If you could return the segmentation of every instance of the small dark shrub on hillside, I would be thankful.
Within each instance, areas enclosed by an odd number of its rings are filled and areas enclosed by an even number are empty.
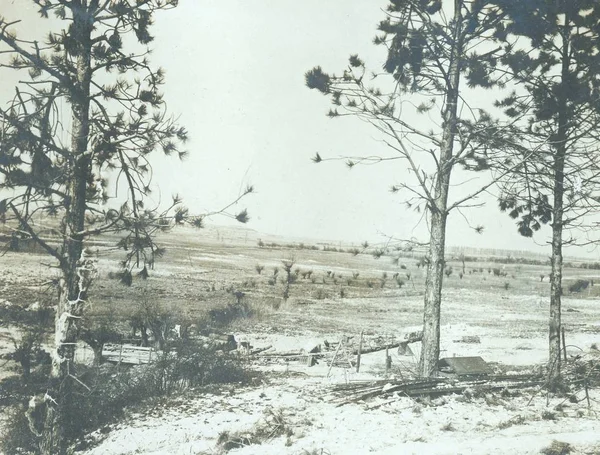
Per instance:
[[[322,300],[326,298],[326,293],[324,289],[320,288],[318,288],[315,293],[315,298],[318,300]]]
[[[546,455],[567,455],[571,453],[573,449],[571,445],[565,442],[554,440],[549,446],[542,449],[539,453]]]
[[[224,326],[237,319],[246,318],[250,317],[252,314],[252,310],[244,299],[236,297],[236,302],[232,303],[220,308],[214,308],[207,312],[212,323],[218,326]]]
[[[589,280],[578,279],[577,281],[569,286],[569,292],[573,293],[577,293],[587,289],[590,283]]]

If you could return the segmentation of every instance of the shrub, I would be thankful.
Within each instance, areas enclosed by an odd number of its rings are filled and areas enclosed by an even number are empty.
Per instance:
[[[235,449],[240,449],[252,445],[259,445],[278,437],[283,436],[291,437],[294,433],[287,423],[286,418],[281,411],[277,411],[267,408],[264,412],[262,419],[251,429],[246,431],[231,433],[227,431],[220,433],[217,442],[217,446],[225,453]]]
[[[322,288],[318,288],[315,293],[315,298],[318,300],[322,300],[326,298],[326,293],[324,289]]]
[[[6,419],[0,441],[0,450],[6,454],[35,454],[39,453],[39,448],[37,447],[36,440],[29,427],[29,422],[26,416],[26,407],[20,403],[19,405],[6,408],[3,412]]]
[[[570,454],[573,449],[571,445],[565,442],[555,440],[547,447],[544,448],[539,452],[545,455],[566,455]]]
[[[74,384],[74,391],[77,395],[77,405],[65,412],[65,431],[67,439],[77,444],[76,449],[81,450],[87,445],[83,437],[108,424],[118,420],[126,407],[138,405],[152,398],[166,396],[187,388],[215,383],[247,383],[252,378],[238,359],[218,355],[213,351],[181,340],[173,351],[166,353],[154,363],[124,369],[120,366],[106,364],[99,367],[90,368],[79,366],[78,377],[81,382]],[[34,445],[36,440],[31,431],[24,407],[21,403],[5,411],[10,417],[3,429],[1,440],[1,447],[5,454],[37,454],[39,449]],[[43,380],[36,384],[37,390],[28,387],[19,392],[27,401],[29,395],[44,394],[46,384]]]
[[[444,275],[445,273],[446,277],[449,277],[453,272],[453,271],[452,267],[448,267],[444,270]]]
[[[372,256],[376,259],[378,259],[382,257],[385,253],[385,250],[383,249],[377,249],[372,252]]]
[[[251,288],[255,288],[257,285],[257,283],[255,279],[251,278],[246,280],[245,280],[241,283],[241,287],[245,289]]]
[[[256,272],[257,272],[260,276],[265,267],[263,265],[257,264],[255,267]]]
[[[501,274],[501,269],[499,268],[493,268],[492,271],[493,271],[493,275],[496,276],[500,276]]]
[[[225,326],[237,319],[252,317],[252,310],[248,304],[243,298],[243,293],[236,294],[236,303],[230,303],[222,307],[213,308],[208,311],[208,315],[212,323],[217,326]]]
[[[577,293],[587,289],[590,283],[589,280],[578,279],[577,281],[569,286],[569,292],[573,293]]]

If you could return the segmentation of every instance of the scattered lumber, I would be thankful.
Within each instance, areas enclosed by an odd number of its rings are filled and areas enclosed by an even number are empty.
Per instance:
[[[332,394],[335,396],[330,401],[338,407],[379,397],[388,397],[393,394],[410,397],[427,396],[438,396],[464,392],[468,389],[475,389],[486,392],[508,389],[534,387],[542,384],[546,381],[542,376],[534,375],[497,375],[478,378],[471,378],[467,380],[459,380],[447,378],[434,378],[410,381],[392,381],[386,380],[357,382],[333,386]]]
[[[161,355],[161,352],[149,347],[142,347],[128,344],[118,345],[106,344],[102,352],[102,356],[105,361],[113,363],[118,363],[128,365],[137,365],[150,363],[154,359]]]
[[[258,348],[254,349],[250,352],[250,355],[256,355],[264,352],[269,350],[273,348],[272,344],[262,348]]]

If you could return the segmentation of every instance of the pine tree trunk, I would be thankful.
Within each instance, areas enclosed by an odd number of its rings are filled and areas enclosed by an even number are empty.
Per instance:
[[[86,209],[86,192],[91,163],[90,154],[88,150],[91,65],[91,35],[93,27],[93,21],[87,9],[87,2],[82,2],[81,6],[71,6],[73,11],[72,38],[77,44],[77,80],[71,88],[72,139],[71,146],[72,159],[64,228],[64,247],[65,255],[60,265],[62,273],[55,323],[55,340],[50,385],[47,395],[44,430],[39,446],[43,455],[64,455],[67,450],[69,429],[72,425],[73,411],[73,394],[75,371],[74,364],[75,344],[78,338],[77,320],[82,316],[86,290],[78,274],[83,248],[83,240],[79,234],[84,228]]]
[[[423,323],[423,333],[422,346],[419,367],[419,376],[424,377],[430,377],[436,374],[440,350],[440,325],[442,290],[445,262],[445,233],[447,216],[447,212],[436,212],[431,215],[430,240],[425,288],[425,295]]]
[[[457,119],[457,111],[460,77],[460,60],[462,53],[460,41],[460,24],[461,20],[460,1],[454,0],[454,19],[456,23],[454,31],[455,42],[452,51],[448,72],[446,102],[443,112],[443,130],[435,184],[434,200],[428,202],[431,217],[430,224],[430,240],[425,288],[424,307],[423,339],[419,365],[419,376],[424,377],[436,376],[440,350],[440,327],[442,292],[445,258],[446,225],[448,213],[448,196],[452,166],[453,150]]]
[[[561,367],[561,306],[562,284],[562,227],[559,222],[555,222],[552,228],[552,248],[550,284],[551,289],[550,302],[549,333],[549,348],[548,373],[550,378],[556,378],[560,375]],[[555,190],[555,204],[557,199],[556,188]],[[560,198],[562,203],[562,193]]]
[[[551,270],[550,281],[551,287],[549,325],[549,344],[548,375],[551,380],[559,378],[561,370],[561,308],[563,259],[562,255],[564,206],[564,172],[567,149],[567,141],[568,109],[566,95],[570,72],[569,19],[568,14],[565,14],[565,25],[562,38],[562,55],[561,84],[558,100],[558,126],[554,146],[555,150],[553,167],[554,179],[553,198],[552,243]]]

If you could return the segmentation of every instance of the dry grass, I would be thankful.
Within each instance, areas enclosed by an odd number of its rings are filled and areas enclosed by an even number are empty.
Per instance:
[[[566,455],[570,454],[573,448],[569,443],[553,440],[551,444],[547,447],[543,448],[539,453],[546,455]]]
[[[217,450],[221,453],[227,453],[232,450],[241,448],[252,445],[259,445],[267,443],[278,437],[285,436],[289,439],[294,434],[287,420],[287,418],[281,410],[277,411],[267,408],[264,412],[262,419],[252,428],[246,431],[231,432],[225,431],[220,434],[217,441]]]

